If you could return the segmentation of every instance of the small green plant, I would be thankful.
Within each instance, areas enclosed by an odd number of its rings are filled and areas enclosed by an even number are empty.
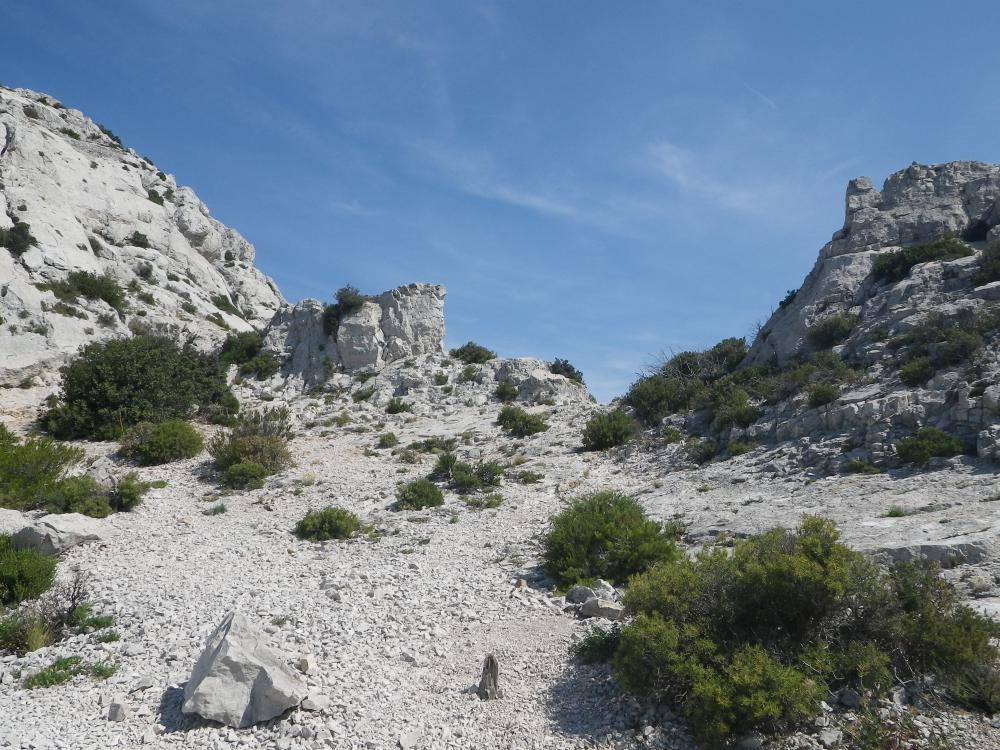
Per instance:
[[[943,238],[932,242],[906,247],[901,250],[877,255],[872,268],[872,277],[877,281],[885,283],[895,283],[907,277],[915,265],[938,260],[952,260],[970,255],[974,252],[969,246],[955,238]]]
[[[1000,280],[1000,241],[994,241],[983,250],[980,260],[980,268],[973,278],[973,282],[976,286],[980,286]]]
[[[141,232],[135,231],[126,239],[126,243],[133,246],[145,249],[149,248],[150,244],[147,236]]]
[[[386,413],[391,415],[413,411],[413,405],[399,398],[392,398],[387,404],[385,409]]]
[[[27,677],[23,681],[23,686],[28,690],[50,687],[64,683],[80,675],[86,675],[102,681],[111,677],[117,669],[111,663],[85,663],[81,657],[59,657],[49,665]]]
[[[223,471],[221,479],[223,485],[232,489],[247,490],[255,490],[263,487],[265,479],[273,473],[264,465],[255,461],[247,460],[232,464]]]
[[[949,457],[961,454],[965,451],[965,446],[956,438],[937,428],[928,426],[918,429],[914,435],[900,440],[895,443],[896,452],[900,461],[905,464],[912,464],[922,467],[927,465],[932,457]]]
[[[699,439],[693,438],[686,441],[685,446],[688,457],[695,463],[700,465],[710,461],[719,453],[719,447],[717,443],[708,439]]]
[[[369,387],[360,389],[351,394],[352,401],[356,403],[369,400],[375,391],[374,385]]]
[[[295,533],[299,538],[314,541],[321,541],[335,539],[347,539],[357,534],[361,527],[361,522],[355,514],[342,508],[336,507],[328,507],[321,510],[311,510],[296,524]]]
[[[397,491],[397,501],[395,505],[397,510],[416,510],[443,505],[444,501],[443,493],[434,483],[426,479],[418,479],[400,486]]]
[[[16,221],[11,229],[4,229],[0,228],[0,246],[7,248],[10,253],[16,257],[20,257],[24,253],[32,246],[37,245],[37,240],[30,232],[30,225],[24,222]]]
[[[504,406],[497,417],[497,424],[514,437],[523,438],[548,430],[549,425],[542,415],[530,414],[520,407],[514,406]]]
[[[617,624],[607,628],[595,627],[590,629],[582,639],[571,647],[571,654],[584,664],[602,663],[610,661],[619,647],[621,636],[621,628]]]
[[[211,301],[215,307],[222,311],[232,315],[236,317],[243,318],[243,314],[236,306],[228,296],[219,294],[211,297]]]
[[[288,410],[281,408],[276,408],[241,414],[231,429],[216,434],[208,443],[208,450],[214,459],[216,467],[223,472],[223,481],[227,486],[246,489],[256,489],[262,486],[265,477],[286,469],[293,463],[287,444],[291,433]]]
[[[492,359],[496,358],[496,353],[474,342],[470,341],[460,347],[453,349],[449,352],[450,356],[468,365],[479,364],[483,364]]]
[[[62,302],[68,304],[74,303],[80,298],[103,301],[118,312],[123,313],[127,307],[125,292],[114,277],[108,274],[99,275],[84,271],[72,271],[64,279],[52,281],[38,285],[38,289],[50,291]]]
[[[750,452],[758,446],[755,442],[746,440],[734,440],[728,444],[727,449],[730,456],[739,456]]]
[[[822,349],[827,349],[843,342],[848,338],[856,325],[858,320],[857,316],[844,313],[839,313],[825,317],[811,326],[808,332],[808,338],[815,347]]]
[[[470,364],[465,366],[459,375],[458,382],[462,384],[468,383],[474,381],[477,373],[477,370],[475,366]]]
[[[664,442],[668,444],[674,444],[683,441],[685,435],[679,430],[671,426],[667,426],[662,428],[660,435]]]
[[[807,402],[809,407],[813,409],[821,407],[836,401],[839,397],[840,393],[839,389],[834,385],[827,383],[820,383],[815,385],[810,389]]]
[[[844,472],[854,474],[878,474],[883,471],[870,460],[861,458],[856,458],[848,461],[844,466]]]
[[[114,481],[111,488],[108,492],[108,504],[113,512],[129,512],[135,509],[141,502],[144,495],[152,488],[154,483],[148,483],[141,480],[135,472],[130,472]]]
[[[380,434],[378,441],[378,448],[384,449],[396,447],[399,444],[399,440],[395,433],[391,432]]]
[[[502,505],[503,501],[502,495],[498,493],[489,493],[491,494],[467,496],[464,499],[466,506],[473,510],[479,511],[489,509],[494,509]]]
[[[150,201],[162,206],[164,203],[164,199],[157,191],[153,189],[149,189],[147,192],[147,196]]]
[[[543,559],[547,571],[560,585],[568,586],[601,578],[620,584],[625,583],[630,576],[643,571],[655,563],[675,559],[679,554],[673,542],[664,533],[661,525],[647,518],[643,509],[633,498],[614,492],[600,492],[574,501],[572,505],[552,518],[549,530],[544,539]]]
[[[535,484],[541,482],[544,478],[544,474],[526,470],[516,474],[516,480],[522,484]]]
[[[636,426],[632,419],[620,409],[612,411],[596,413],[588,419],[583,432],[582,442],[585,450],[603,450],[622,445],[629,441],[636,432]]]
[[[446,453],[454,450],[458,442],[454,437],[447,438],[439,436],[433,436],[419,441],[412,442],[408,447],[413,450],[425,453]]]
[[[582,372],[571,364],[567,359],[556,358],[549,366],[550,371],[554,374],[561,375],[577,383],[583,384],[584,381]]]
[[[12,605],[28,599],[36,598],[49,589],[53,583],[56,566],[56,558],[42,554],[30,549],[14,549],[9,536],[0,536],[0,605]]]
[[[80,134],[76,131],[70,128],[62,127],[59,131],[70,138],[74,140],[80,140]]]
[[[899,371],[899,378],[906,385],[910,387],[916,387],[924,384],[935,374],[935,368],[930,356],[916,356],[904,364]]]
[[[514,401],[518,398],[519,392],[517,387],[509,380],[500,380],[494,392],[494,396],[500,401],[504,403],[509,403]]]
[[[449,381],[449,377],[446,373],[442,372],[437,372],[433,377],[433,381],[435,386],[446,386]]]
[[[143,465],[157,465],[194,457],[203,449],[204,441],[200,433],[185,420],[167,420],[158,424],[144,423],[138,424],[129,429],[122,438],[120,451],[123,455],[136,457]]]
[[[335,294],[336,303],[325,306],[323,318],[323,325],[325,336],[336,336],[339,329],[340,321],[359,310],[370,298],[360,293],[358,289],[349,284],[337,290]]]
[[[897,505],[892,505],[889,509],[885,514],[885,517],[890,518],[898,518],[906,516],[910,514],[902,507]]]

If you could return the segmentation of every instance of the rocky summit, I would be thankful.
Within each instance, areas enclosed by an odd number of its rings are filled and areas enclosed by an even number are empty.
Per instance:
[[[610,405],[598,405],[569,361],[502,357],[474,342],[445,351],[445,288],[418,282],[374,295],[344,286],[328,299],[290,303],[254,265],[254,247],[215,219],[193,193],[83,114],[35,91],[0,89],[0,574],[0,748],[517,748],[1000,748],[1000,684],[995,659],[1000,597],[1000,329],[1000,167],[973,162],[912,166],[889,177],[880,192],[864,177],[848,185],[845,219],[799,289],[789,293],[755,337],[669,357]]]

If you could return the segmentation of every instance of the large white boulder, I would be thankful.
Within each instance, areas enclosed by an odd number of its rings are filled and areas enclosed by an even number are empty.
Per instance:
[[[266,635],[239,612],[230,611],[209,638],[185,687],[182,711],[237,728],[242,728],[277,717],[301,703],[309,692],[301,676],[288,666],[266,643]]]
[[[77,545],[89,542],[104,542],[111,536],[112,531],[106,522],[77,513],[51,514],[43,516],[13,534],[12,539],[14,546],[19,549],[33,549],[44,554],[59,554]]]
[[[19,511],[0,508],[0,536],[12,536],[26,527],[31,525],[32,521]]]

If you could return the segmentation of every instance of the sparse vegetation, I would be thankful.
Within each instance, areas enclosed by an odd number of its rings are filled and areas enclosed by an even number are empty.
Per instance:
[[[443,493],[434,483],[426,479],[418,479],[402,485],[397,489],[397,501],[394,507],[398,510],[419,510],[443,505],[444,501]]]
[[[113,665],[107,662],[101,663],[85,663],[81,657],[60,657],[49,665],[23,679],[23,686],[29,690],[54,686],[67,682],[77,676],[86,675],[99,680],[106,680],[114,674],[116,669]]]
[[[340,323],[343,319],[361,309],[364,303],[369,300],[368,296],[362,295],[358,289],[349,284],[337,290],[335,296],[336,302],[325,306],[323,317],[323,327],[325,335],[336,337]]]
[[[556,358],[549,366],[550,371],[554,374],[561,375],[575,382],[582,384],[584,381],[582,372],[571,364],[567,359]]]
[[[809,407],[814,409],[831,403],[837,400],[840,394],[839,390],[836,386],[829,383],[818,383],[810,389],[807,402]]]
[[[8,606],[38,597],[50,588],[53,583],[57,561],[55,557],[44,555],[30,549],[14,549],[9,536],[0,535],[0,605]]]
[[[811,326],[808,331],[808,338],[813,345],[820,349],[828,349],[843,342],[848,338],[858,322],[857,316],[846,313],[836,313],[823,318]]]
[[[0,246],[7,248],[10,253],[16,257],[20,257],[25,252],[32,246],[37,244],[37,240],[30,232],[30,225],[24,222],[19,221],[15,221],[14,225],[9,229],[0,228]]]
[[[974,277],[973,282],[977,287],[1000,280],[1000,241],[994,241],[987,246],[983,251],[980,260],[980,265],[979,270]]]
[[[613,411],[595,413],[587,422],[584,429],[582,439],[583,447],[587,450],[603,450],[622,445],[629,441],[636,432],[636,425],[628,415],[618,409]]]
[[[494,396],[500,401],[504,403],[510,403],[516,400],[519,394],[518,388],[509,380],[504,379],[499,382],[494,392]]]
[[[952,260],[973,254],[972,249],[966,244],[955,238],[942,238],[932,242],[906,247],[898,251],[879,254],[875,259],[872,269],[872,276],[876,281],[886,283],[895,283],[907,277],[914,266],[923,263],[942,260]]]
[[[676,559],[679,554],[674,544],[664,533],[661,525],[647,518],[643,509],[633,498],[614,492],[602,492],[575,500],[572,505],[552,518],[549,530],[544,539],[544,563],[549,574],[563,587],[602,578],[621,585],[631,576],[645,570],[655,563]]]
[[[197,430],[184,420],[167,420],[158,424],[140,423],[129,429],[122,438],[120,451],[123,455],[137,458],[143,465],[156,465],[193,457],[200,453],[204,444],[203,438]]]
[[[347,539],[357,534],[361,527],[360,519],[353,513],[340,507],[327,507],[321,510],[311,510],[296,524],[295,533],[299,538],[314,541],[322,541],[334,539]]]
[[[219,294],[211,297],[211,301],[215,307],[222,311],[239,318],[244,318],[243,314],[228,296]]]
[[[291,434],[288,411],[282,408],[274,408],[241,414],[230,429],[219,433],[210,440],[208,447],[218,469],[223,472],[222,481],[227,486],[243,489],[255,489],[262,486],[264,478],[287,468],[293,464],[288,444]]]
[[[133,246],[145,249],[150,247],[149,239],[146,235],[135,230],[126,240],[126,243]]]
[[[494,352],[474,342],[470,341],[460,347],[453,349],[449,352],[450,356],[468,365],[478,364],[482,364],[496,357]]]
[[[396,434],[392,432],[388,432],[380,435],[378,439],[378,448],[384,449],[396,447],[399,443],[399,440]]]
[[[926,466],[932,457],[949,457],[961,454],[965,451],[965,446],[955,437],[937,428],[928,426],[918,429],[914,435],[900,440],[895,443],[895,447],[898,458],[902,463],[915,465],[921,467]]]
[[[549,426],[546,420],[540,415],[530,414],[520,407],[514,406],[506,406],[501,409],[497,419],[497,424],[514,437],[523,438],[548,430]]]
[[[101,276],[85,271],[75,271],[68,274],[65,279],[53,281],[39,285],[39,289],[51,291],[61,301],[67,304],[75,303],[79,297],[94,300],[101,300],[120,313],[124,312],[126,308],[125,292],[114,278],[107,274]]]
[[[385,410],[387,414],[393,415],[413,411],[413,405],[400,398],[392,398],[387,404]]]
[[[150,335],[138,335],[131,338],[92,343],[84,347],[77,358],[62,369],[61,399],[43,415],[41,421],[46,430],[56,437],[64,439],[79,438],[105,439],[120,437],[128,427],[143,422],[159,422],[171,419],[185,419],[196,413],[218,420],[227,418],[238,410],[238,403],[227,386],[225,375],[215,358],[200,352],[189,345],[180,347],[169,338]]]

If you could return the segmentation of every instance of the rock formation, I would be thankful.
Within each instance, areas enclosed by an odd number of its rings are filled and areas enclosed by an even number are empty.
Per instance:
[[[211,345],[221,340],[229,329],[240,331],[264,326],[284,300],[273,282],[254,267],[254,248],[238,233],[216,221],[191,189],[183,186],[77,110],[67,108],[45,96],[27,90],[0,88],[0,234],[26,223],[33,242],[27,247],[0,249],[0,384],[18,384],[27,378],[52,379],[59,364],[88,341],[129,334],[129,326],[167,330]],[[125,292],[128,301],[117,310],[101,299],[69,296],[68,302],[42,287],[75,271],[111,276]]]

